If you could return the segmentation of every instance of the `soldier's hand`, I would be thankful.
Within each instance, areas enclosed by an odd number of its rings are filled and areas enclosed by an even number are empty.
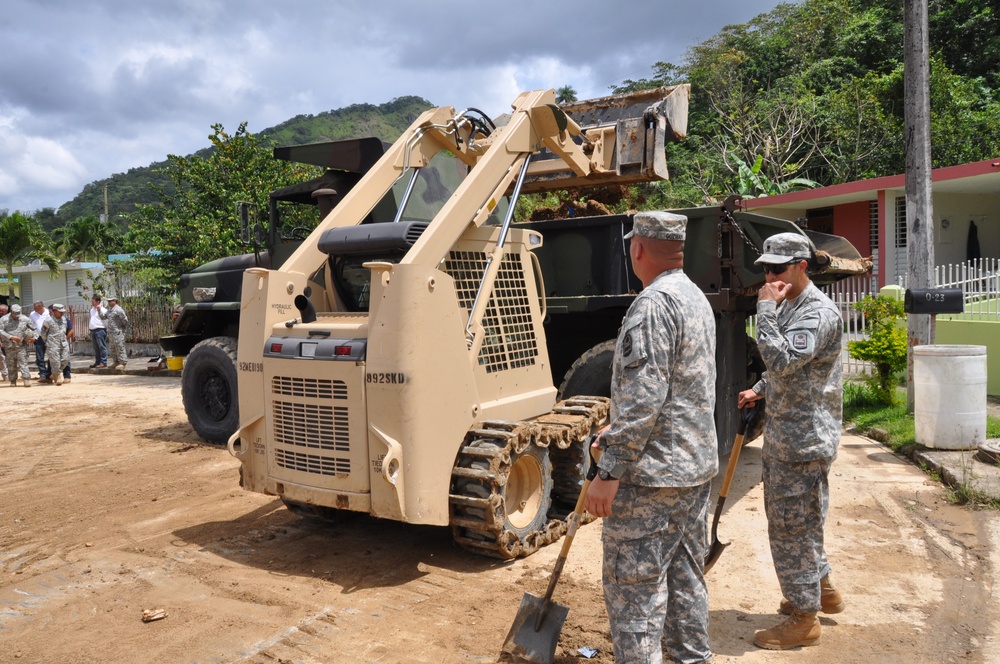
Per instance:
[[[760,289],[758,296],[758,301],[773,301],[779,304],[784,300],[792,286],[791,284],[780,281],[765,283]]]
[[[738,393],[738,408],[741,409],[764,397],[762,394],[757,394],[753,389],[748,389]]]
[[[13,341],[15,343],[21,343],[22,339],[18,336],[11,336],[11,341]]]
[[[586,510],[595,516],[600,517],[605,517],[612,514],[612,504],[620,484],[619,480],[603,480],[596,476],[589,486],[585,501]]]

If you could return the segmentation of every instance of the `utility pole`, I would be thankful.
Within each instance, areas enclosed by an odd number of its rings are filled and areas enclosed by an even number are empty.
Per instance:
[[[931,288],[936,285],[931,283],[934,266],[932,186],[931,166],[928,31],[928,0],[904,0],[904,107],[905,129],[905,186],[907,237],[907,288]],[[933,317],[925,314],[909,314],[908,322],[907,403],[909,412],[914,410],[913,361],[913,346],[934,344],[934,330]]]
[[[106,223],[110,221],[110,213],[108,199],[108,189],[105,183],[104,190],[104,213],[101,220]]]

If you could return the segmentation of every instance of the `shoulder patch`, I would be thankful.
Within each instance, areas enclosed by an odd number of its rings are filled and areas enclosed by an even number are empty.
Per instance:
[[[808,335],[802,332],[798,332],[793,335],[792,341],[792,345],[795,349],[800,350],[805,350],[808,346]]]

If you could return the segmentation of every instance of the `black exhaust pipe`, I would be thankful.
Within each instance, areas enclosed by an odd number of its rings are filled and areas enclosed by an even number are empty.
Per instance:
[[[315,307],[309,298],[301,294],[294,297],[294,304],[301,314],[301,323],[310,323],[315,321],[317,317]]]

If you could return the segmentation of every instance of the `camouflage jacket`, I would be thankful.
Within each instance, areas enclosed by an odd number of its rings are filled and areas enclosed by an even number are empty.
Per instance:
[[[16,319],[9,313],[0,318],[0,341],[5,346],[15,344],[10,339],[15,336],[19,337],[22,344],[33,339],[37,336],[35,325],[27,315],[22,314]]]
[[[700,485],[712,478],[718,471],[717,438],[714,418],[716,367],[715,355],[716,343],[714,315],[704,293],[679,269],[662,272],[636,299],[628,310],[619,333],[613,366],[611,418],[610,427],[601,438],[607,449],[598,465],[626,483],[652,487],[687,487]]]
[[[834,458],[840,438],[842,418],[842,387],[841,378],[843,321],[840,312],[831,300],[811,282],[794,300],[782,302],[779,307],[772,301],[760,301],[757,307],[757,343],[766,368],[761,380],[752,388],[766,397],[766,416],[763,453],[787,462],[802,462],[822,458]]]
[[[116,304],[115,306],[100,314],[100,318],[107,321],[108,325],[108,331],[113,332],[124,331],[130,321],[121,306]]]
[[[56,342],[66,339],[68,325],[67,321],[69,320],[65,315],[59,318],[53,316],[45,321],[39,333],[42,339],[48,343],[49,341]]]

